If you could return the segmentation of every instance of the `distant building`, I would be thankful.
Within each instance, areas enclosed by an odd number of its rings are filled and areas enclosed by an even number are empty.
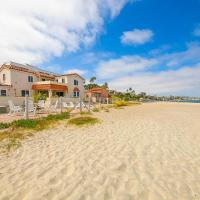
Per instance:
[[[25,65],[13,62],[8,63],[4,64],[0,67],[0,96],[7,96],[18,97],[27,95],[32,96],[35,94],[40,93],[44,94],[48,97],[60,96],[67,97],[84,97],[84,87],[85,79],[78,74],[75,73],[71,74],[58,75],[41,69],[30,65]]]
[[[93,98],[91,99],[95,102],[96,101],[100,101],[105,99],[109,97],[108,90],[107,90],[104,88],[99,87],[97,88],[93,88],[86,91],[86,96],[91,97]]]

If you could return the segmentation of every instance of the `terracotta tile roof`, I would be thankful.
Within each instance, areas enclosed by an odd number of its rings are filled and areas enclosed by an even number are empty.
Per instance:
[[[12,69],[25,72],[31,73],[36,75],[39,76],[51,78],[53,79],[55,76],[55,74],[51,73],[46,71],[30,65],[25,65],[13,62],[8,62],[10,63],[6,63],[1,66],[0,71],[6,68],[11,69]]]

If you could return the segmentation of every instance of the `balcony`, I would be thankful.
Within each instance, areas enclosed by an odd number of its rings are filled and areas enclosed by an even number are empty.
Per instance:
[[[60,91],[64,92],[68,90],[68,89],[67,85],[63,83],[59,83],[55,81],[43,81],[39,82],[34,82],[32,86],[32,90],[38,90],[42,91],[46,90],[51,91],[49,90],[54,91]]]

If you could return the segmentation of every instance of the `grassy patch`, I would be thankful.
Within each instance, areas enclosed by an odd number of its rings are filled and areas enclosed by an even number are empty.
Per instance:
[[[65,112],[62,112],[64,113],[53,115],[49,115],[46,117],[35,119],[26,119],[28,120],[23,119],[15,121],[11,123],[5,124],[7,123],[1,123],[0,125],[0,129],[10,128],[10,129],[6,131],[0,132],[0,141],[6,140],[4,147],[9,151],[13,148],[20,146],[20,140],[21,140],[31,135],[36,131],[39,131],[47,128],[51,125],[55,124],[56,122],[61,120],[68,119],[69,117],[69,113]]]
[[[132,101],[128,102],[127,103],[128,106],[141,105],[141,102],[130,102]]]
[[[69,118],[69,113],[67,112],[62,112],[64,113],[53,115],[48,115],[47,117],[43,118],[44,120],[51,121],[55,121],[67,119]]]
[[[128,106],[128,103],[124,101],[116,101],[114,104],[115,107],[121,107]]]
[[[11,123],[2,123],[1,121],[0,126],[0,130],[8,128],[11,126]]]
[[[139,105],[142,103],[138,102],[132,102],[120,101],[116,101],[113,106],[116,108],[121,108],[126,106],[130,106]]]
[[[100,109],[98,108],[93,108],[92,111],[95,112],[100,112]]]
[[[5,146],[5,147],[8,152],[12,151],[10,150],[13,149],[17,148],[21,146],[21,144],[19,140],[19,139],[14,138],[10,138],[9,141]]]
[[[80,116],[82,117],[78,117],[70,119],[68,122],[70,124],[78,126],[89,125],[93,125],[99,122],[100,121],[96,118],[87,116]]]
[[[90,112],[80,112],[80,115],[92,115],[92,113]]]
[[[39,121],[37,120],[29,119],[25,120],[27,119],[22,119],[20,120],[14,121],[13,124],[16,128],[23,128],[32,129],[36,128],[39,124]]]

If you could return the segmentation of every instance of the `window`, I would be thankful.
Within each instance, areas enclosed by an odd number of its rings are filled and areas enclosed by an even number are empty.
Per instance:
[[[3,74],[3,81],[6,81],[6,74]]]
[[[62,79],[62,83],[65,83],[65,79]]]
[[[78,85],[78,80],[74,80],[74,85]]]
[[[64,97],[64,92],[56,92],[56,96],[60,97]]]
[[[45,81],[44,77],[42,80],[43,81]]]
[[[6,96],[6,90],[1,90],[0,92],[0,96]]]
[[[29,96],[29,90],[21,90],[21,96],[26,97],[24,96]]]
[[[74,91],[73,93],[73,97],[79,97],[79,92],[78,91]]]
[[[28,82],[33,82],[33,77],[32,76],[28,76]]]

